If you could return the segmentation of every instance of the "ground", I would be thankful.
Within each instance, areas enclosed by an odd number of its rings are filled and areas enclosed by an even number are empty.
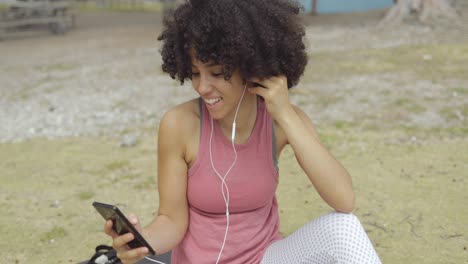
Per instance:
[[[94,201],[115,203],[125,211],[137,213],[145,225],[157,211],[156,140],[158,121],[166,109],[196,95],[188,85],[182,86],[161,73],[157,37],[161,29],[159,14],[122,12],[108,13],[88,11],[77,15],[77,27],[64,36],[54,36],[41,28],[0,41],[0,143],[0,210],[3,214],[0,218],[0,263],[75,263],[90,257],[98,244],[110,244],[110,239],[102,233],[103,221],[90,205]],[[461,5],[460,22],[428,26],[412,23],[392,28],[375,28],[383,12],[304,17],[310,62],[300,84],[291,91],[291,100],[305,110],[315,123],[324,142],[350,172],[357,197],[356,213],[384,263],[468,263],[467,213],[468,107],[468,21],[466,5]],[[291,149],[287,148],[280,159],[280,184],[278,190],[282,234],[287,235],[307,222],[331,210],[320,199],[295,162]],[[137,140],[136,146],[124,148],[120,146],[125,135]]]

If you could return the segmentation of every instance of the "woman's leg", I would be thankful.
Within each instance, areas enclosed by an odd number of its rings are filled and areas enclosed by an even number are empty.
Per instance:
[[[331,263],[348,264],[380,264],[381,262],[372,244],[357,217],[352,214],[347,214],[334,212],[320,217],[302,227],[289,236],[272,244],[265,253],[261,262],[263,264],[280,264],[289,263],[293,264],[297,263],[308,264],[327,264]]]
[[[152,264],[156,263],[169,264],[171,263],[171,256],[172,252],[168,252],[166,253],[161,255],[155,256],[150,256],[148,257],[154,261],[149,260],[146,258],[145,258],[140,261],[136,263],[138,264]]]

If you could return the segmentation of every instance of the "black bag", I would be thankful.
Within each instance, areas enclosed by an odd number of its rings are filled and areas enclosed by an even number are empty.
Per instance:
[[[96,251],[94,255],[92,257],[87,263],[88,264],[122,264],[121,260],[116,256],[116,252],[112,247],[105,245],[100,245],[96,247],[95,251]]]

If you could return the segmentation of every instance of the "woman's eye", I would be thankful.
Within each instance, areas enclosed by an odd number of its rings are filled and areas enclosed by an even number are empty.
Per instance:
[[[224,73],[222,72],[218,73],[212,73],[213,76],[216,77],[224,76]]]
[[[197,72],[193,72],[191,73],[192,77],[198,77],[199,75],[199,73]]]

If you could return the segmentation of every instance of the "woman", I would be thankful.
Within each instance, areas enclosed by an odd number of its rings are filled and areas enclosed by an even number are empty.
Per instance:
[[[358,219],[351,214],[355,200],[350,176],[346,170],[323,146],[309,117],[289,100],[288,90],[298,82],[308,61],[303,41],[304,31],[297,19],[299,8],[293,1],[279,0],[193,0],[178,7],[172,16],[165,20],[165,29],[159,39],[163,41],[162,54],[164,71],[182,82],[189,80],[200,97],[176,106],[165,113],[160,123],[158,142],[158,184],[160,199],[159,212],[151,224],[141,230],[136,216],[130,219],[159,254],[173,250],[171,263],[361,263],[381,263]],[[280,237],[278,209],[275,193],[279,175],[276,162],[287,143],[291,146],[298,162],[323,200],[336,211],[316,219],[285,238]],[[134,263],[148,255],[148,248],[129,249],[126,244],[134,238],[132,234],[117,236],[111,229],[112,224],[109,220],[104,231],[113,238],[113,245],[123,263]]]

